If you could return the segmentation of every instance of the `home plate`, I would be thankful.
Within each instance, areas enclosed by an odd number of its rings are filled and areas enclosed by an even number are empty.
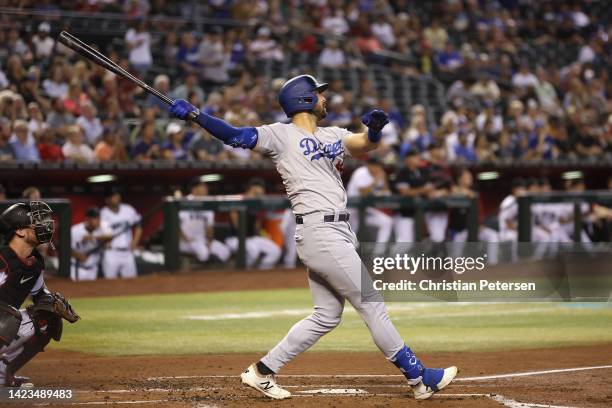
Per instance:
[[[297,391],[300,393],[309,394],[334,394],[351,395],[368,394],[368,392],[364,390],[360,389],[316,389],[312,390]]]

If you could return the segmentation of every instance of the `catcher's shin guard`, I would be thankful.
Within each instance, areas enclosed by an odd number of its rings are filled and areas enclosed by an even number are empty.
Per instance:
[[[36,334],[22,345],[23,351],[10,361],[4,360],[6,366],[5,385],[8,386],[15,380],[15,373],[31,360],[36,355],[40,352],[44,351],[44,347],[50,342],[51,338],[45,334]]]

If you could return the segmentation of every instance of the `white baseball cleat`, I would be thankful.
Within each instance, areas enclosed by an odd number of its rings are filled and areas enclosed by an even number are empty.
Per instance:
[[[275,375],[260,376],[256,368],[255,364],[251,364],[241,375],[242,383],[247,385],[261,392],[268,397],[275,399],[285,399],[291,397],[291,393],[287,390],[280,388],[276,383]]]
[[[424,373],[422,381],[412,387],[415,399],[422,400],[429,398],[435,393],[441,390],[449,384],[450,384],[457,374],[458,370],[456,366],[452,366],[445,369],[432,369],[426,368]]]

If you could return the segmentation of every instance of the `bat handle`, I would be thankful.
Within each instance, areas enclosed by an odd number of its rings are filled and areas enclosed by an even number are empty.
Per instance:
[[[198,114],[199,113],[194,112],[190,112],[187,118],[188,121],[197,122]]]

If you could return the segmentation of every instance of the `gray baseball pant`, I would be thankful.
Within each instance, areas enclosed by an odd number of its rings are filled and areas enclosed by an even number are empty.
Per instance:
[[[365,322],[375,343],[387,358],[391,358],[404,346],[404,342],[389,318],[385,304],[382,300],[375,302],[363,302],[361,290],[361,273],[362,263],[356,249],[357,239],[347,222],[322,222],[323,217],[322,213],[314,213],[304,217],[304,224],[297,224],[295,237],[298,256],[308,268],[309,284],[314,303],[314,310],[312,314],[295,324],[288,333],[261,361],[269,368],[276,373],[286,364],[298,355],[312,346],[318,339],[338,326],[341,320],[345,299],[349,301]]]

